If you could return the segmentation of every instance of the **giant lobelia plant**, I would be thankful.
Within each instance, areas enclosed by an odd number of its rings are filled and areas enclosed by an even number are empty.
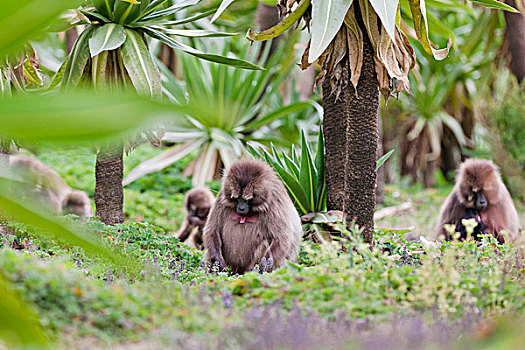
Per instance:
[[[87,84],[96,87],[107,87],[115,91],[131,89],[155,99],[161,98],[162,91],[160,73],[149,51],[147,37],[155,39],[173,48],[203,59],[247,69],[259,69],[260,67],[245,61],[201,52],[173,38],[173,36],[192,37],[228,36],[234,34],[203,30],[177,29],[173,27],[189,23],[208,16],[210,12],[201,13],[190,16],[174,17],[177,13],[199,2],[199,0],[143,0],[139,2],[135,0],[93,0],[88,2],[93,6],[79,10],[87,18],[88,24],[78,38],[67,60],[55,78],[55,82],[60,80],[63,88],[69,88],[81,84]],[[123,208],[123,144],[101,144],[97,153],[95,198],[96,212],[103,222],[107,224],[122,223],[124,219]]]
[[[387,99],[392,92],[409,91],[408,73],[415,65],[414,52],[401,28],[401,11],[407,13],[419,41],[425,50],[439,60],[447,56],[451,40],[445,49],[435,49],[428,37],[427,11],[425,0],[278,0],[277,5],[286,17],[274,27],[259,33],[248,31],[247,38],[252,41],[268,40],[281,34],[303,18],[311,34],[310,40],[302,58],[301,66],[303,70],[317,60],[323,69],[317,80],[322,85],[327,177],[327,206],[329,210],[339,210],[356,219],[356,224],[362,227],[365,241],[373,242],[373,216],[375,208],[376,164],[378,143],[377,118],[380,91]],[[494,0],[471,0],[486,6],[514,11],[511,7]],[[214,18],[219,16],[233,0],[224,0]]]

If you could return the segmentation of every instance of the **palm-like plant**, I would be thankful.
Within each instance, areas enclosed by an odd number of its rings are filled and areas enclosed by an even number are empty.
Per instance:
[[[447,56],[451,40],[445,49],[436,50],[428,39],[428,20],[425,2],[420,0],[397,0],[321,1],[299,0],[278,0],[277,4],[286,17],[278,24],[262,33],[248,32],[247,38],[253,41],[268,40],[281,34],[303,18],[311,34],[309,43],[300,66],[305,68],[317,60],[323,68],[320,78],[325,78],[322,85],[323,94],[325,142],[327,148],[326,161],[329,170],[327,174],[328,208],[343,211],[351,217],[356,217],[356,224],[362,227],[365,241],[373,242],[373,216],[375,208],[375,194],[376,176],[374,164],[376,160],[378,139],[377,134],[377,116],[379,105],[379,90],[387,98],[392,91],[399,92],[409,88],[408,74],[415,64],[414,52],[405,35],[401,30],[400,7],[410,14],[409,23],[413,23],[415,33],[426,51],[439,60]],[[477,2],[493,7],[516,10],[495,0],[482,0]],[[223,0],[216,17],[232,1]]]
[[[209,36],[226,36],[231,34],[204,30],[174,29],[173,26],[185,24],[207,16],[210,12],[177,19],[173,19],[178,12],[196,4],[199,0],[183,0],[179,1],[157,0],[93,0],[88,2],[94,7],[80,10],[90,23],[79,36],[66,62],[57,74],[56,79],[60,79],[63,89],[80,84],[91,84],[97,87],[109,87],[115,90],[130,88],[153,98],[160,98],[162,91],[160,73],[149,51],[146,36],[155,39],[171,47],[203,59],[249,69],[260,69],[249,62],[202,52],[172,38],[174,36],[204,37]],[[103,222],[110,224],[120,223],[124,221],[122,180],[123,172],[123,148],[121,143],[116,145],[101,145],[97,155],[95,200],[97,212]]]
[[[436,73],[422,65],[420,71],[413,71],[411,78],[412,96],[402,96],[401,101],[403,108],[403,113],[400,117],[404,120],[403,140],[401,146],[402,161],[401,174],[406,175],[411,174],[414,181],[421,175],[416,172],[421,171],[424,183],[427,187],[433,185],[433,172],[440,159],[443,136],[446,128],[450,130],[461,148],[466,146],[468,141],[458,120],[442,107],[446,105],[450,90],[456,82],[457,76],[452,72],[445,76]]]
[[[418,60],[418,65],[410,78],[413,94],[409,96],[404,95],[399,99],[403,124],[400,135],[401,143],[401,175],[411,175],[413,183],[421,178],[426,186],[431,186],[433,182],[433,175],[438,164],[444,176],[452,180],[454,171],[472,146],[473,129],[476,121],[474,117],[480,113],[480,89],[489,85],[491,63],[494,57],[494,53],[501,44],[501,38],[498,34],[498,12],[469,8],[464,12],[453,12],[453,9],[447,8],[439,12],[439,17],[445,19],[440,28],[448,29],[453,24],[463,29],[454,34],[455,49],[447,59],[441,62],[436,62],[414,45]],[[487,31],[488,37],[485,41],[483,29]],[[448,37],[448,32],[439,33]]]
[[[290,71],[290,63],[280,63],[286,52],[281,48],[270,57],[267,63],[268,69],[263,71],[241,70],[223,65],[216,65],[187,56],[181,56],[180,60],[184,81],[177,80],[166,68],[162,68],[165,79],[163,83],[164,92],[173,102],[186,107],[187,115],[168,127],[164,137],[165,141],[173,142],[177,145],[160,155],[143,163],[131,171],[124,180],[125,185],[147,174],[161,169],[189,154],[197,154],[196,158],[189,165],[184,173],[193,175],[193,185],[201,185],[219,175],[221,167],[228,167],[233,160],[245,153],[245,146],[248,141],[263,144],[273,142],[280,144],[281,140],[272,133],[273,122],[286,115],[290,115],[316,105],[315,101],[294,102],[284,106],[273,105],[269,108],[268,103],[272,96],[280,93],[279,87]],[[254,61],[260,55],[259,62],[265,62],[270,45],[261,53],[259,44],[250,48],[246,43],[241,49],[240,55]],[[224,55],[230,50],[224,46]]]

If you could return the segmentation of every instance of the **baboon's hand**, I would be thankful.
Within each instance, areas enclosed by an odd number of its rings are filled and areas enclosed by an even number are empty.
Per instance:
[[[274,261],[271,255],[271,253],[270,253],[266,255],[268,256],[263,257],[259,265],[259,271],[261,274],[265,272],[271,272],[273,269]]]
[[[216,256],[211,259],[212,265],[213,266],[218,266],[219,270],[222,271],[226,270],[228,266],[227,265],[225,262],[224,258],[221,256]]]

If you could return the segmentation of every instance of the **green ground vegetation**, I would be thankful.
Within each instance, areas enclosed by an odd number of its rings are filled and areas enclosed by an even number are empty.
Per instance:
[[[182,163],[142,178],[126,189],[127,224],[110,227],[94,221],[83,224],[99,233],[112,247],[121,249],[125,255],[143,264],[144,268],[138,276],[113,267],[102,259],[88,256],[80,249],[52,239],[38,238],[27,225],[10,225],[0,242],[0,271],[7,282],[37,314],[47,336],[62,347],[162,348],[175,345],[180,349],[203,348],[348,348],[365,346],[373,341],[397,339],[400,346],[413,337],[418,337],[422,348],[448,347],[460,348],[467,344],[478,344],[482,348],[514,349],[524,341],[522,333],[512,325],[521,323],[525,307],[525,261],[521,252],[506,245],[499,245],[487,236],[479,245],[472,242],[437,244],[424,240],[410,242],[402,231],[387,229],[414,226],[413,235],[430,237],[440,204],[451,188],[447,184],[430,190],[401,184],[387,186],[385,205],[394,206],[411,200],[413,208],[377,222],[376,247],[371,251],[357,239],[357,232],[347,232],[351,243],[318,246],[304,241],[298,262],[270,274],[248,273],[242,276],[233,276],[207,269],[202,253],[186,247],[173,237],[182,217],[182,194],[191,186],[181,174]],[[90,174],[95,156],[89,150],[40,150],[37,157],[57,170],[70,185],[92,194],[93,185]],[[154,155],[161,150],[142,145],[126,158],[126,169],[130,169],[141,157]],[[391,336],[393,329],[399,329],[395,337]],[[328,336],[326,329],[339,336]]]

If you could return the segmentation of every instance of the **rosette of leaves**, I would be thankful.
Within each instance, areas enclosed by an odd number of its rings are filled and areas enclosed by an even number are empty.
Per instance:
[[[409,91],[408,72],[415,66],[415,58],[413,50],[406,36],[400,28],[404,27],[401,14],[404,14],[403,18],[408,19],[425,51],[440,61],[447,56],[453,40],[449,39],[446,49],[435,49],[428,36],[428,23],[426,6],[423,0],[395,0],[391,1],[375,0],[358,0],[361,18],[356,18],[355,4],[353,0],[330,0],[322,1],[300,0],[278,0],[277,5],[286,18],[274,27],[259,33],[248,30],[247,38],[253,41],[268,40],[281,34],[302,19],[311,33],[310,40],[302,58],[301,66],[303,70],[317,60],[324,69],[318,77],[318,83],[325,77],[330,77],[333,91],[339,94],[343,81],[338,79],[346,62],[345,56],[348,60],[351,73],[350,82],[357,88],[363,62],[363,36],[367,36],[375,51],[375,65],[379,87],[386,99],[392,92]],[[470,0],[483,6],[515,12],[512,7],[494,0]],[[358,21],[363,21],[367,32],[361,31]],[[231,0],[223,0],[223,4],[231,3]],[[457,7],[464,6],[457,1]]]
[[[79,11],[90,21],[76,41],[67,60],[54,79],[53,86],[60,81],[63,88],[67,88],[81,84],[91,85],[97,87],[108,87],[113,90],[132,89],[151,98],[160,98],[162,91],[160,73],[149,51],[147,37],[157,40],[173,48],[206,60],[252,70],[261,68],[246,61],[202,52],[174,39],[173,36],[186,37],[207,37],[228,36],[233,34],[205,30],[177,29],[173,27],[189,23],[208,16],[210,12],[201,13],[188,16],[178,16],[180,11],[189,9],[193,5],[197,4],[200,0],[180,0],[176,1],[160,0],[91,0],[92,8],[84,8]],[[104,223],[111,224],[122,223],[124,219],[123,208],[122,166],[123,160],[123,147],[122,142],[110,145],[101,144],[97,155],[95,201],[97,209],[96,213]],[[144,135],[154,143],[159,143],[160,136],[148,131]]]
[[[248,69],[260,69],[260,67],[245,61],[202,52],[172,38],[173,36],[188,37],[215,37],[235,35],[231,33],[225,33],[206,30],[174,29],[173,27],[195,21],[209,15],[207,12],[175,20],[171,18],[180,11],[199,2],[196,0],[171,1],[165,0],[143,0],[139,2],[135,0],[94,0],[92,10],[80,10],[86,17],[90,23],[79,36],[63,69],[62,86],[74,85],[90,80],[94,85],[115,83],[121,85],[130,85],[136,90],[156,98],[161,95],[161,87],[160,74],[149,52],[146,36],[156,39],[173,48],[207,60]]]

